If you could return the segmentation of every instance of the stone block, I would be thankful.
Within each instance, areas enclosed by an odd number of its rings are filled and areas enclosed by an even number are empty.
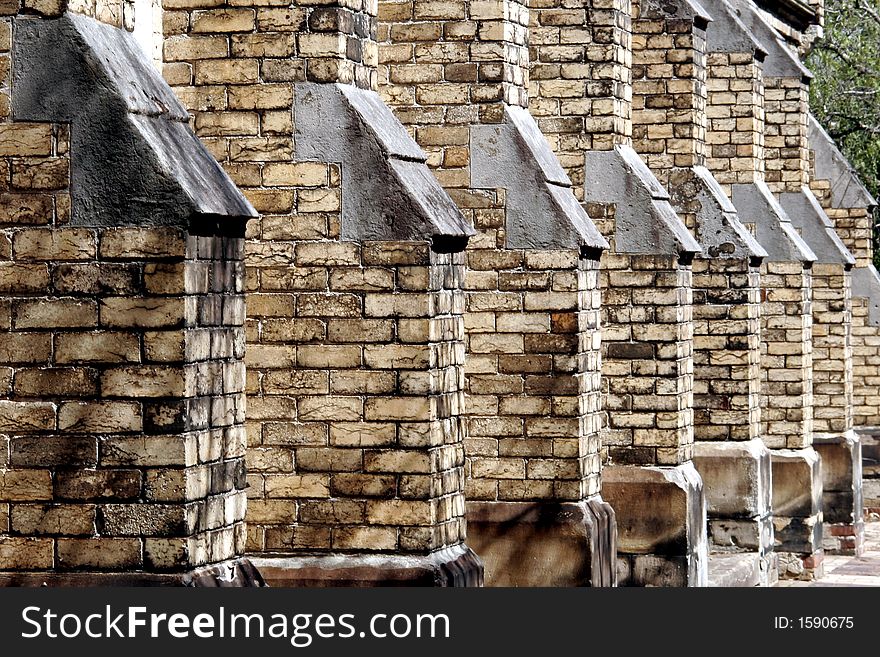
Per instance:
[[[822,506],[826,551],[859,554],[864,550],[864,511],[862,465],[862,442],[859,435],[852,431],[838,436],[819,435],[814,438],[814,448],[821,458],[823,486]],[[843,540],[838,537],[850,537]]]
[[[357,554],[335,556],[273,557],[255,558],[251,561],[271,586],[296,586],[325,587],[345,585],[350,586],[435,586],[448,587],[483,586],[483,570],[481,561],[472,550],[463,544],[433,552],[429,555],[393,555],[389,556]]]
[[[111,570],[126,570],[137,569],[142,565],[141,550],[141,541],[137,539],[104,538],[97,538],[59,539],[57,543],[58,559],[58,567],[65,570],[82,569]]]
[[[712,517],[735,518],[747,518],[763,516],[770,512],[771,498],[771,468],[770,453],[760,439],[739,442],[727,441],[695,443],[693,462],[703,481],[708,513]]]
[[[602,495],[615,511],[618,530],[618,554],[633,564],[636,557],[645,556],[620,583],[623,585],[649,585],[655,582],[650,577],[656,577],[659,584],[674,580],[680,586],[705,586],[707,575],[706,507],[702,481],[692,464],[671,467],[610,466],[604,469]]]
[[[467,506],[468,528],[468,543],[482,556],[487,586],[614,586],[616,582],[616,535],[613,510],[601,498],[595,497],[579,503],[553,502],[469,502]]]
[[[822,468],[820,456],[812,447],[799,450],[772,450],[771,455],[773,489],[772,494],[772,508],[774,516],[795,517],[811,517],[821,512],[822,478]]]

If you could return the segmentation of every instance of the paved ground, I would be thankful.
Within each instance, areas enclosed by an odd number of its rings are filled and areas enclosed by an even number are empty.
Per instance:
[[[778,586],[794,587],[853,587],[880,586],[880,519],[866,523],[865,534],[866,551],[862,557],[852,557],[833,555],[826,555],[824,563],[824,577],[818,580],[810,582],[793,581],[789,580],[779,582]]]

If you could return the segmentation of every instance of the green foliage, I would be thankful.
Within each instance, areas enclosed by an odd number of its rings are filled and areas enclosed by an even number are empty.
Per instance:
[[[825,0],[825,27],[823,37],[815,43],[806,63],[815,75],[810,88],[811,110],[858,172],[863,182],[875,197],[880,197],[880,0]],[[880,249],[875,249],[875,260],[880,261]],[[875,229],[875,244],[878,237]]]

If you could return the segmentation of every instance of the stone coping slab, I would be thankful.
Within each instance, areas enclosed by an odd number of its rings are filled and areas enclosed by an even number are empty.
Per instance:
[[[426,163],[426,155],[375,92],[344,84],[301,83],[295,86],[294,111],[296,119],[295,155],[298,160],[340,163],[342,170],[342,208],[341,239],[346,240],[403,240],[454,239],[457,245],[453,250],[460,250],[475,231],[431,173]]]
[[[232,218],[256,218],[257,213],[189,127],[189,116],[129,32],[80,15],[66,13],[61,18],[49,20],[19,16],[14,21],[12,113],[16,121],[71,123],[71,155],[72,225],[91,226],[139,225],[170,225],[187,227],[195,214]],[[128,148],[113,148],[124,143]]]
[[[530,113],[522,107],[504,106],[504,123],[472,126],[470,132],[471,164],[471,186],[475,188],[504,188],[506,192],[506,247],[514,249],[556,249],[569,248],[603,250],[609,246],[573,194],[570,181]]]

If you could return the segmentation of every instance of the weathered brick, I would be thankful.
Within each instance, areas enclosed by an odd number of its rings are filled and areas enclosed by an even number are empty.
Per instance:
[[[110,298],[101,299],[99,311],[100,315],[100,324],[107,327],[132,328],[139,328],[172,327],[182,325],[184,318],[184,300],[172,298]]]
[[[26,397],[46,397],[50,396],[67,397],[91,396],[97,394],[97,371],[79,368],[48,368],[46,369],[21,369],[16,372],[14,386],[16,394]]]
[[[143,430],[143,423],[140,404],[135,402],[85,402],[81,403],[64,403],[59,406],[58,413],[58,430],[74,433],[113,433],[136,432]]]
[[[37,467],[42,468],[56,466],[95,466],[97,461],[97,442],[94,438],[86,437],[71,437],[38,436],[34,437],[14,437],[11,443],[11,462],[12,466]]]
[[[142,565],[141,552],[141,539],[129,539],[102,537],[100,538],[57,539],[58,563],[60,569],[129,570],[137,569]]]
[[[28,537],[0,536],[0,569],[7,570],[26,570],[51,569],[54,564],[54,541],[50,539]]]
[[[106,363],[139,362],[141,357],[138,336],[122,332],[97,331],[86,333],[60,333],[55,337],[54,354],[55,362],[59,364],[90,363]]]
[[[55,428],[55,405],[47,402],[24,402],[0,400],[0,431],[17,432],[51,430]]]
[[[60,260],[85,260],[94,259],[96,252],[96,237],[94,232],[88,229],[72,228],[34,228],[15,232],[13,238],[13,250],[16,260],[35,260],[39,261]]]
[[[7,501],[40,501],[52,499],[52,480],[51,473],[47,470],[1,470],[0,475],[0,499]]]
[[[46,299],[38,301],[24,301],[16,303],[14,307],[14,324],[16,329],[88,328],[96,326],[98,322],[98,313],[97,304],[93,301],[89,301],[66,299]]]
[[[195,465],[198,457],[196,439],[177,436],[152,436],[146,439],[142,436],[134,437],[109,437],[101,440],[101,465],[107,467],[130,466],[146,467],[185,466]]]
[[[184,373],[178,368],[150,366],[124,367],[109,369],[101,374],[101,386],[102,394],[106,396],[135,397],[169,397],[186,395],[186,384]]]
[[[41,535],[45,534],[62,535],[93,535],[95,531],[95,509],[92,505],[72,504],[17,504],[12,506],[11,524],[14,532],[25,535]]]
[[[59,471],[56,475],[54,491],[58,498],[70,500],[131,499],[139,497],[141,492],[141,473],[136,470],[83,470],[81,471]]]
[[[0,361],[7,364],[22,363],[48,363],[52,349],[52,336],[47,333],[0,333]]]
[[[52,142],[52,125],[36,123],[9,123],[0,126],[0,156],[6,157],[13,156],[21,157],[34,156],[51,156]]]

